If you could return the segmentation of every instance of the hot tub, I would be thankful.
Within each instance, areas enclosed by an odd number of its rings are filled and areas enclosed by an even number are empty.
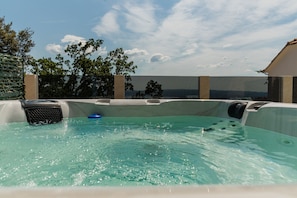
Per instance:
[[[1,114],[0,123],[3,124],[17,122],[29,122],[28,115],[30,110],[34,109],[38,112],[41,112],[41,121],[34,121],[30,124],[51,124],[53,119],[57,123],[60,119],[47,118],[45,114],[52,114],[47,109],[55,109],[60,106],[61,112],[61,120],[64,119],[86,117],[93,114],[99,114],[103,117],[155,117],[178,116],[191,116],[214,117],[225,119],[235,120],[243,126],[248,126],[258,128],[292,136],[296,136],[296,124],[295,119],[297,111],[297,105],[267,102],[243,101],[217,100],[160,100],[156,99],[146,100],[125,100],[93,99],[91,100],[47,100],[25,101],[0,101],[0,110]],[[288,185],[268,186],[262,187],[257,185],[231,186],[218,186],[214,185],[206,186],[181,186],[149,187],[129,187],[123,188],[119,187],[90,187],[83,188],[79,187],[71,188],[67,187],[27,189],[19,188],[4,188],[0,193],[4,195],[18,195],[25,192],[31,197],[36,196],[40,193],[48,193],[48,195],[58,192],[59,195],[70,195],[75,192],[79,196],[90,196],[93,194],[104,194],[106,195],[126,193],[127,197],[133,195],[141,196],[143,191],[148,193],[144,196],[151,195],[163,197],[174,194],[182,197],[191,196],[197,193],[203,195],[211,196],[215,197],[218,196],[222,197],[222,194],[235,196],[241,193],[247,193],[248,196],[258,196],[276,194],[285,189],[290,189],[289,195],[293,193],[294,184]],[[202,129],[206,131],[212,128],[210,127]],[[232,189],[232,193],[226,192]],[[55,114],[59,115],[59,112]]]

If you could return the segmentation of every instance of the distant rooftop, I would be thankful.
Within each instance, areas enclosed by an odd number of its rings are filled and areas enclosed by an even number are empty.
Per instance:
[[[288,58],[283,56],[286,55],[288,53],[288,49],[289,47],[294,45],[297,44],[297,38],[296,38],[291,41],[287,42],[287,43],[282,49],[275,57],[266,68],[260,71],[261,72],[267,74],[269,74],[270,70],[276,65],[279,65],[275,62],[277,62],[277,60],[281,59],[281,55],[283,59],[284,58]],[[297,58],[297,53],[295,57]]]

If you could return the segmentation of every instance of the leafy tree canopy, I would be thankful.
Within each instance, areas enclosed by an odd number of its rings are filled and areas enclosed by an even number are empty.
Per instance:
[[[162,87],[161,83],[160,85],[157,81],[150,80],[147,84],[145,91],[145,94],[147,94],[154,98],[161,98],[163,93]]]
[[[69,59],[64,58],[60,53],[56,57],[56,62],[49,58],[44,58],[36,60],[32,60],[31,65],[30,73],[41,75],[65,75],[66,73],[69,75],[96,76],[97,75],[120,75],[129,76],[130,73],[134,73],[137,67],[133,61],[128,61],[129,57],[125,54],[123,48],[118,48],[107,53],[105,57],[97,53],[99,49],[103,43],[103,40],[97,39],[99,40],[89,39],[88,41],[75,44],[71,44],[66,47],[65,52]]]
[[[3,17],[1,18],[0,19],[0,53],[4,53],[5,54],[18,56],[21,58],[23,65],[27,65],[30,58],[30,56],[28,55],[31,50],[35,45],[35,44],[32,39],[32,35],[35,33],[29,28],[27,28],[18,32],[12,29],[12,22],[11,22],[7,24],[5,22],[5,18]]]
[[[113,93],[113,75],[124,75],[126,79],[125,89],[133,90],[133,86],[129,81],[131,80],[130,73],[135,73],[136,66],[133,61],[129,61],[128,57],[122,48],[118,48],[109,52],[104,56],[100,55],[98,51],[103,43],[103,40],[97,39],[99,40],[90,39],[87,41],[68,45],[65,50],[65,54],[58,54],[54,59],[48,58],[35,59],[28,54],[35,45],[32,39],[33,31],[29,28],[27,28],[18,32],[12,29],[12,22],[6,24],[4,16],[0,20],[0,53],[16,56],[20,57],[25,68],[25,72],[36,74],[40,76],[48,76],[39,79],[41,93],[41,97],[87,97],[94,96],[111,97]],[[46,90],[42,96],[42,90]]]
[[[113,93],[113,75],[124,75],[126,79],[125,89],[133,90],[132,84],[128,82],[131,80],[130,73],[135,73],[135,69],[137,68],[133,61],[129,61],[129,59],[122,48],[118,48],[109,52],[104,56],[100,55],[98,51],[103,43],[103,40],[99,40],[90,39],[87,41],[68,45],[65,50],[65,57],[60,54],[57,55],[53,61],[51,58],[44,58],[36,60],[31,60],[31,66],[30,73],[36,74],[40,76],[48,76],[46,77],[40,77],[40,86],[44,86],[43,90],[47,90],[45,97],[55,96],[49,94],[49,86],[51,90],[55,90],[55,94],[63,95],[67,97],[112,97]],[[55,82],[51,81],[55,78]],[[55,84],[59,81],[59,85]]]

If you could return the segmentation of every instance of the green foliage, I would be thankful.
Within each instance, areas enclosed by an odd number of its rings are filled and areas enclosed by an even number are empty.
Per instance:
[[[18,42],[16,38],[17,37],[17,33],[13,30],[11,29],[12,23],[6,24],[5,23],[4,18],[0,18],[0,52],[4,54],[12,55],[16,55],[16,54],[18,51]]]
[[[66,81],[65,77],[66,71],[63,67],[63,63],[64,61],[63,57],[59,56],[56,57],[56,62],[54,61],[50,58],[44,58],[36,60],[31,58],[30,63],[32,67],[31,72],[40,76],[39,80],[40,98],[52,98],[54,97],[59,98],[63,97],[64,94],[66,94],[66,90],[64,90],[64,85]]]
[[[162,87],[161,83],[160,85],[157,81],[150,80],[147,84],[145,91],[145,94],[149,95],[153,98],[161,98],[163,93]]]
[[[114,75],[124,75],[126,79],[126,89],[133,90],[133,85],[129,81],[131,80],[130,73],[135,73],[136,65],[134,65],[133,61],[129,61],[129,59],[122,48],[118,48],[110,52],[104,57],[98,54],[99,49],[103,43],[103,40],[99,40],[89,39],[88,41],[75,44],[68,45],[65,52],[69,59],[63,58],[61,54],[56,55],[55,62],[49,58],[44,58],[37,60],[31,60],[30,62],[32,66],[30,72],[40,76],[40,90],[41,98],[74,97],[84,98],[101,97],[109,98],[113,97],[113,93]],[[50,82],[51,79],[55,79],[55,82]],[[46,95],[42,93],[46,91]]]
[[[33,36],[34,32],[28,28],[25,29],[18,32],[14,31],[12,28],[12,22],[11,22],[7,24],[5,22],[5,18],[3,17],[1,18],[0,19],[0,53],[16,56],[20,57],[23,65],[27,65],[28,64],[28,60],[31,58],[28,54],[35,45],[35,44],[32,39],[32,34]]]
[[[116,50],[109,52],[108,56],[106,58],[106,62],[110,64],[111,68],[113,69],[113,73],[116,75],[122,75],[127,76],[130,72],[135,73],[135,69],[138,67],[135,65],[133,65],[133,62],[128,62],[128,56],[124,54],[124,52],[122,48],[117,48]]]
[[[0,53],[0,100],[24,99],[24,95],[23,76],[23,71],[21,63],[19,58],[5,54]]]
[[[19,57],[23,66],[25,66],[26,72],[36,74],[40,76],[39,80],[40,96],[42,98],[80,97],[82,98],[97,97],[113,97],[113,87],[114,75],[124,75],[126,78],[126,89],[133,90],[133,85],[128,81],[131,81],[130,73],[135,73],[136,66],[133,62],[128,60],[129,59],[122,48],[118,48],[110,52],[104,57],[97,53],[104,41],[99,39],[98,40],[90,39],[88,41],[75,44],[68,45],[65,52],[69,59],[65,59],[61,54],[57,55],[53,61],[51,58],[42,58],[37,60],[28,55],[31,49],[35,44],[32,39],[33,31],[27,28],[18,32],[12,29],[12,22],[7,24],[5,23],[5,19],[3,16],[0,20],[0,53]]]

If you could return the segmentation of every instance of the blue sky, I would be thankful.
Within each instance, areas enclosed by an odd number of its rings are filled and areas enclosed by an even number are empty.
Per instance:
[[[121,46],[129,56],[138,66],[136,75],[161,75],[184,76],[208,75],[213,76],[257,76],[256,70],[264,69],[283,47],[287,42],[297,37],[297,0],[252,0],[248,1],[238,0],[1,0],[0,16],[5,18],[6,23],[12,22],[14,30],[18,31],[30,27],[34,32],[33,40],[37,43],[31,53],[35,58],[54,57],[56,53],[63,53],[63,49],[70,43],[84,41],[90,38],[103,39],[104,43],[99,53],[103,55],[107,52]]]

